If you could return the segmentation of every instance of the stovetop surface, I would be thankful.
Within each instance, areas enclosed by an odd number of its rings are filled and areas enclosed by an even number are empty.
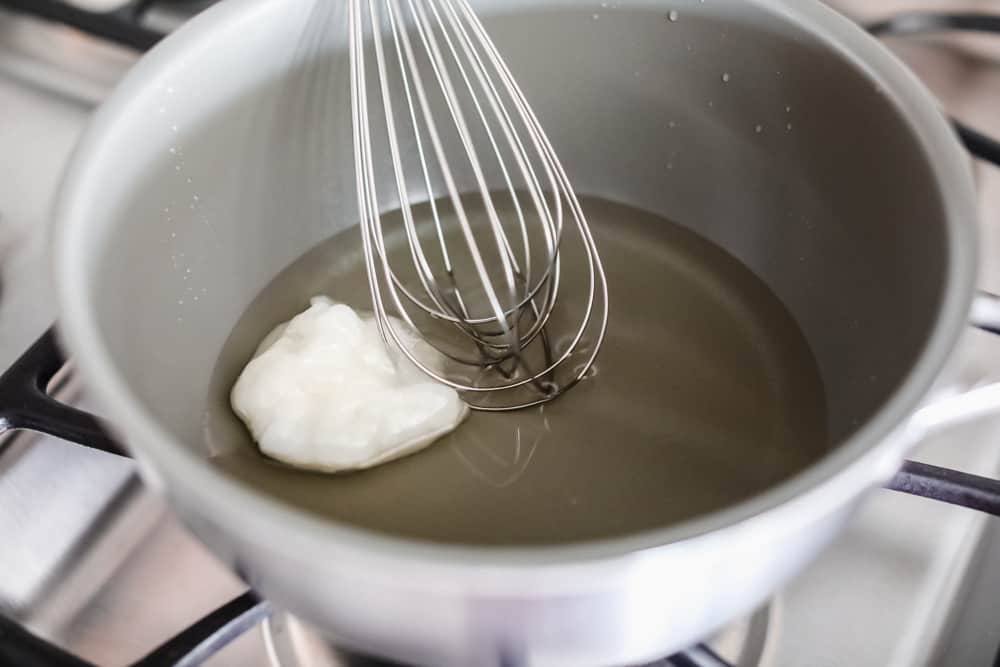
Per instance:
[[[22,435],[2,446],[9,447],[0,464],[0,542],[19,546],[0,555],[0,612],[23,619],[32,629],[98,665],[125,665],[243,590],[245,586],[187,534],[161,502],[142,489],[129,462],[47,438]],[[993,618],[990,591],[1000,591],[1000,529],[976,512],[876,490],[845,534],[756,619],[737,624],[716,643],[721,653],[735,661],[749,640],[753,664],[777,667],[808,665],[818,667],[945,664],[991,665],[1000,639],[1000,621]],[[62,167],[94,108],[135,61],[136,53],[78,33],[0,9],[0,364],[6,368],[56,317],[45,246],[50,207]],[[948,111],[981,130],[1000,137],[1000,40],[923,38],[888,41],[894,50],[924,79]],[[1000,419],[985,419],[923,443],[915,458],[982,474],[1000,473]],[[216,666],[290,664],[289,650],[320,650],[305,630],[285,621],[268,646],[262,625],[209,661]],[[978,165],[984,264],[983,287],[1000,289],[1000,212],[1000,170]],[[1000,11],[1000,2],[931,3],[919,0],[835,0],[832,4],[858,18],[873,18],[897,10],[932,7]],[[969,378],[1000,371],[1000,342],[971,332],[965,346]],[[176,24],[182,15],[177,5],[153,17],[164,30]],[[112,8],[115,0],[87,0],[90,8]],[[334,654],[315,664],[349,664]],[[79,395],[71,380],[61,389],[65,396]]]

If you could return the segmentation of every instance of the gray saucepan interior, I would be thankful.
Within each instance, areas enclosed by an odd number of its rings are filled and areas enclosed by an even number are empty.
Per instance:
[[[863,70],[792,24],[745,2],[681,3],[674,21],[658,2],[634,2],[624,9],[562,2],[557,9],[530,9],[523,3],[484,3],[484,20],[540,118],[578,191],[626,204],[678,222],[740,259],[781,299],[806,336],[823,378],[830,441],[839,443],[875,413],[910,369],[930,334],[941,300],[947,257],[943,207],[925,156],[898,109]],[[276,275],[305,252],[356,220],[345,49],[340,3],[319,3],[296,35],[284,28],[265,38],[256,36],[231,54],[231,67],[253,54],[273,53],[256,84],[230,82],[217,66],[207,69],[200,90],[177,89],[164,80],[158,126],[141,155],[155,155],[110,188],[130,186],[132,195],[100,222],[92,300],[119,371],[152,415],[182,443],[211,457],[248,445],[247,437],[205,438],[206,417],[228,419],[239,430],[224,401],[226,388],[213,380],[219,354],[245,309]],[[185,94],[204,98],[196,114],[176,111],[174,101]],[[242,338],[242,362],[274,320]],[[238,353],[221,377],[236,377]],[[287,316],[305,302],[287,304]]]

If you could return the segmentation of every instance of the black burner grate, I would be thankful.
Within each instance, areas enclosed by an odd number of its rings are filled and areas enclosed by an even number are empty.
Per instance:
[[[70,26],[97,37],[139,50],[148,50],[164,37],[162,33],[145,27],[143,20],[145,14],[156,3],[150,0],[133,0],[110,12],[95,12],[79,8],[71,3],[60,0],[0,0],[0,7],[6,7],[31,15]]]

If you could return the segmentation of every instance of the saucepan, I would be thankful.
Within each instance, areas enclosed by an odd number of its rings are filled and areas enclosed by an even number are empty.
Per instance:
[[[54,262],[64,344],[148,483],[166,496],[188,528],[257,590],[347,647],[422,665],[604,665],[646,662],[690,645],[767,599],[830,543],[865,495],[896,474],[908,449],[931,428],[995,407],[996,388],[980,387],[965,395],[955,372],[957,347],[975,309],[977,324],[999,323],[991,299],[975,292],[977,241],[975,200],[969,160],[933,99],[908,70],[861,29],[814,0],[632,0],[620,3],[513,0],[473,2],[542,121],[577,190],[673,219],[743,262],[781,300],[808,340],[825,390],[829,448],[808,465],[739,501],[678,521],[598,538],[526,543],[457,543],[380,530],[329,517],[215,462],[231,444],[209,436],[210,422],[223,412],[217,368],[236,324],[257,295],[290,263],[356,218],[347,109],[346,32],[337,22],[338,4],[320,0],[233,0],[208,10],[157,47],[136,66],[96,116],[72,159],[55,211]],[[409,500],[385,487],[387,513]],[[665,481],[663,502],[679,502]]]

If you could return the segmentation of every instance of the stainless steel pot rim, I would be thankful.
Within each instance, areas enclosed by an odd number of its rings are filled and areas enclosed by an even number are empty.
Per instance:
[[[178,444],[130,391],[100,333],[96,316],[79,291],[88,289],[89,257],[85,251],[93,201],[102,196],[102,179],[114,177],[116,156],[102,139],[131,112],[152,103],[155,83],[219,43],[223,33],[239,34],[241,24],[261,19],[278,0],[250,0],[214,6],[157,47],[131,72],[98,113],[78,147],[66,173],[56,209],[53,256],[63,336],[90,389],[115,412],[109,415],[122,430],[146,477],[154,483],[167,476],[170,498],[187,507],[198,507],[200,518],[252,544],[281,545],[282,550],[313,558],[408,564],[455,579],[457,572],[479,577],[515,575],[550,565],[596,566],[629,557],[640,563],[643,550],[680,547],[691,539],[712,539],[712,532],[725,528],[764,529],[769,515],[787,521],[798,512],[804,517],[834,506],[816,500],[819,496],[834,502],[848,498],[875,484],[886,470],[851,476],[850,470],[884,460],[886,453],[878,448],[908,419],[940,373],[966,325],[976,274],[975,196],[968,159],[929,92],[901,62],[858,27],[815,0],[749,0],[754,5],[795,24],[831,45],[871,79],[900,108],[927,156],[939,184],[949,235],[947,270],[941,312],[919,360],[896,393],[873,418],[823,460],[784,483],[742,503],[684,523],[621,538],[571,545],[515,548],[479,548],[415,542],[334,523],[282,504],[225,476],[193,452]],[[671,9],[666,3],[644,0],[647,5]],[[526,0],[517,0],[510,7],[533,6]],[[570,0],[556,0],[553,5],[570,4]],[[901,448],[888,457],[902,456]]]

